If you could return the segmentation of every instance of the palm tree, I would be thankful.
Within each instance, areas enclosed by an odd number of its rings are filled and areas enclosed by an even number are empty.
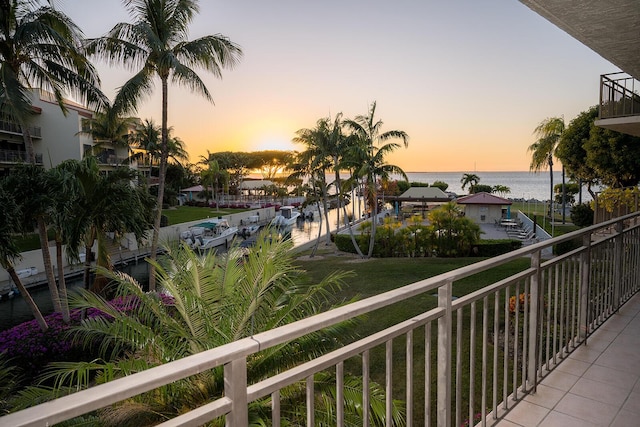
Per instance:
[[[14,261],[20,258],[20,251],[15,241],[14,237],[22,228],[22,224],[20,220],[23,214],[11,193],[5,190],[4,182],[0,182],[0,217],[4,219],[0,223],[0,264],[9,274],[20,293],[32,312],[41,330],[46,331],[48,326],[44,318],[37,305],[24,285],[15,270]]]
[[[298,171],[290,175],[290,179],[296,179],[305,174],[309,176],[316,188],[320,189],[322,205],[326,223],[326,245],[330,244],[331,240],[330,235],[330,225],[328,215],[328,185],[326,181],[326,174],[330,167],[327,150],[326,135],[323,131],[324,119],[320,119],[316,124],[316,127],[312,129],[301,129],[296,132],[296,137],[293,138],[293,142],[305,145],[307,149],[297,155]]]
[[[131,311],[120,311],[107,301],[86,291],[73,303],[76,308],[98,307],[114,319],[111,323],[99,318],[88,318],[76,330],[76,338],[85,343],[103,342],[101,358],[89,363],[53,363],[55,370],[48,378],[77,390],[91,386],[93,381],[102,383],[229,343],[322,312],[332,293],[349,275],[343,272],[333,272],[317,285],[297,280],[301,272],[295,268],[291,240],[285,241],[267,232],[259,235],[257,243],[243,261],[239,262],[240,251],[232,249],[226,255],[217,255],[213,250],[202,257],[185,247],[167,248],[167,256],[157,267],[159,289],[167,294],[144,292],[132,278],[124,274],[108,273],[118,284],[118,297],[130,303]],[[101,419],[108,425],[150,425],[202,405],[224,393],[224,383],[220,369],[207,371],[127,400],[100,411]],[[247,359],[248,378],[253,383],[331,350],[335,345],[351,338],[352,323],[348,322],[297,339],[293,346],[286,343],[269,349]],[[283,414],[296,416],[296,407],[287,407],[288,397],[296,400],[296,385],[283,390]],[[253,417],[264,416],[267,401],[253,403],[250,409]],[[385,397],[372,393],[373,400],[379,405]],[[381,411],[375,411],[376,404],[372,403],[372,410],[384,419],[384,404]],[[346,407],[356,408],[360,401],[355,406],[349,397]]]
[[[500,185],[495,185],[493,188],[493,192],[496,193],[497,193],[504,197],[505,196],[509,193],[511,192],[511,190],[508,186],[498,184]]]
[[[550,216],[553,221],[553,211],[552,209],[554,196],[553,189],[553,159],[558,144],[565,129],[564,119],[561,117],[554,117],[543,120],[535,129],[534,133],[539,139],[527,148],[532,154],[532,159],[530,165],[530,170],[536,172],[549,166],[550,176]],[[564,214],[565,209],[564,202],[564,187],[563,190],[563,223],[565,219]],[[564,166],[563,168],[563,185],[564,183]]]
[[[139,71],[122,86],[116,98],[115,104],[119,111],[126,112],[135,110],[141,98],[149,94],[153,85],[153,78],[157,77],[161,80],[162,94],[162,111],[159,178],[156,212],[151,249],[151,260],[156,259],[164,193],[166,167],[169,151],[168,104],[168,87],[169,79],[192,90],[211,101],[212,97],[205,85],[192,67],[200,67],[220,78],[222,68],[231,68],[238,62],[242,54],[241,48],[222,35],[209,35],[191,41],[187,40],[188,26],[199,9],[197,0],[166,1],[162,0],[123,0],[135,23],[120,23],[115,26],[104,37],[92,40],[87,44],[88,51],[112,63],[120,63],[135,69],[141,67]],[[150,276],[150,289],[155,289],[155,268],[152,262]]]
[[[356,167],[356,176],[363,178],[369,195],[373,212],[368,257],[372,256],[375,239],[378,212],[377,183],[378,178],[386,179],[392,174],[399,174],[408,181],[406,174],[400,167],[386,163],[385,158],[388,154],[400,148],[400,144],[386,142],[395,138],[402,140],[404,147],[408,146],[409,137],[404,131],[392,130],[381,133],[382,121],[375,119],[376,102],[374,101],[366,116],[357,116],[352,120],[345,120],[344,124],[352,133],[352,137],[356,139],[350,146],[349,158],[345,163],[345,167]]]
[[[460,183],[461,181],[461,188],[464,192],[466,186],[469,185],[470,189],[470,193],[472,191],[473,187],[479,183],[480,179],[481,178],[477,175],[472,173],[465,173],[462,177]]]
[[[13,194],[22,212],[21,219],[24,230],[31,230],[36,223],[39,237],[45,273],[55,313],[62,311],[58,288],[56,284],[52,261],[50,252],[47,231],[47,225],[51,211],[51,207],[54,203],[52,194],[49,190],[49,183],[47,173],[41,166],[30,164],[23,164],[17,166],[7,178],[7,187]]]
[[[69,221],[74,234],[68,247],[72,255],[77,257],[78,246],[81,238],[85,249],[85,267],[84,278],[85,288],[89,288],[89,276],[92,248],[96,240],[98,250],[97,265],[111,270],[110,256],[106,246],[108,232],[113,233],[116,241],[126,232],[133,233],[137,241],[141,242],[151,224],[151,207],[154,201],[143,187],[131,185],[137,178],[136,172],[127,167],[118,167],[106,175],[100,174],[96,159],[90,155],[81,161],[67,160],[57,167],[72,174],[77,181],[78,195],[76,213]],[[102,278],[97,277],[93,289],[100,292],[104,284]]]
[[[82,49],[82,34],[78,27],[64,14],[50,6],[41,6],[38,1],[26,0],[3,1],[0,6],[0,114],[19,125],[21,129],[29,163],[36,164],[35,151],[29,127],[33,119],[32,98],[36,89],[48,91],[65,115],[67,110],[64,100],[65,93],[71,93],[79,101],[91,106],[99,107],[107,102],[106,98],[98,88],[99,80],[94,67],[87,61]],[[38,217],[38,228],[43,256],[45,271],[50,289],[55,288],[51,257],[48,250],[47,232],[43,217]]]
[[[108,146],[119,147],[125,147],[129,152],[130,144],[129,137],[130,131],[136,126],[136,119],[131,117],[123,117],[118,113],[114,107],[109,104],[103,107],[102,111],[96,113],[90,120],[90,132],[82,132],[92,137],[94,143],[91,155],[98,156],[101,150]]]

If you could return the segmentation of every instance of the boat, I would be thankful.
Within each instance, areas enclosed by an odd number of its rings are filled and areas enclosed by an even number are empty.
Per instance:
[[[244,226],[239,230],[239,234],[246,239],[246,238],[251,236],[255,234],[259,231],[261,227],[257,224],[249,224],[251,225]]]
[[[272,226],[280,227],[284,227],[295,224],[297,220],[300,216],[300,212],[293,206],[280,206],[280,215],[277,215],[271,222]]]
[[[181,240],[185,241],[192,249],[206,250],[223,245],[227,248],[238,232],[238,228],[230,225],[226,219],[219,218],[207,220],[190,227],[189,230],[182,232],[180,236]]]

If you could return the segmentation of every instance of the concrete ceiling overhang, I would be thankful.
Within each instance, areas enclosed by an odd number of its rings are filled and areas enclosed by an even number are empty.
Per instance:
[[[554,24],[613,64],[640,81],[640,2],[636,0],[519,0],[525,5]],[[604,74],[616,70],[603,70]]]

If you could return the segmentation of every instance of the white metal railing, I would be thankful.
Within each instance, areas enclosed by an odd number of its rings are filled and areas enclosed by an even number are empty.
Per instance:
[[[385,371],[379,382],[386,385],[387,426],[394,425],[391,416],[392,398],[406,401],[407,425],[423,424],[444,426],[495,422],[527,394],[535,391],[539,380],[564,359],[640,288],[640,214],[635,213],[439,275],[275,329],[15,413],[0,418],[0,425],[23,426],[51,425],[110,405],[136,395],[213,368],[224,367],[225,396],[162,424],[166,426],[199,425],[223,416],[228,426],[248,426],[249,403],[262,399],[271,399],[272,426],[280,426],[280,391],[288,385],[303,384],[306,390],[307,425],[314,425],[314,375],[320,372],[336,372],[336,425],[344,425],[343,397],[345,362],[355,360],[362,365],[363,385],[363,425],[369,426],[369,400],[370,358],[374,356],[384,359]],[[263,350],[286,343],[335,324],[414,298],[430,298],[435,293],[433,305],[420,314],[324,355],[253,384],[247,376],[247,358]],[[459,298],[454,297],[456,284],[461,280],[524,256],[531,257],[530,267]],[[549,246],[576,239],[582,243],[575,250],[545,261],[540,253]],[[402,396],[392,390],[393,373],[402,372],[405,378]],[[605,227],[614,231],[600,233]],[[404,353],[397,357],[398,348]]]

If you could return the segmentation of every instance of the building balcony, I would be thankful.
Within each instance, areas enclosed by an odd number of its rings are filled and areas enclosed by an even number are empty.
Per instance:
[[[3,132],[14,135],[23,135],[22,128],[18,125],[13,122],[5,120],[0,120],[0,132]],[[29,126],[29,132],[32,138],[42,139],[41,128],[37,126]]]
[[[8,163],[12,164],[25,163],[29,162],[28,155],[25,151],[11,150],[0,150],[0,163]],[[43,155],[40,153],[36,153],[36,164],[43,164]]]
[[[620,72],[601,76],[600,91],[599,117],[595,122],[596,126],[627,134],[640,137],[640,96],[638,92],[640,89],[640,83],[628,74]]]
[[[194,410],[167,421],[164,425],[201,425],[215,419],[223,419],[227,426],[248,426],[250,403],[260,400],[271,407],[271,426],[281,426],[281,391],[294,384],[306,392],[306,425],[315,426],[317,387],[314,375],[320,372],[330,373],[335,380],[335,394],[323,396],[335,405],[335,425],[344,425],[345,372],[357,366],[357,374],[363,377],[362,420],[369,420],[369,380],[373,375],[372,365],[385,367],[375,380],[385,386],[387,425],[393,425],[390,416],[394,398],[404,401],[407,425],[467,426],[472,425],[528,426],[533,425],[636,425],[640,410],[640,295],[640,212],[627,215],[448,272],[350,304],[308,318],[42,404],[0,418],[0,425],[22,426],[51,425],[103,408],[137,395],[211,369],[220,368],[226,387],[222,396]],[[253,381],[247,374],[247,358],[276,346],[295,345],[297,339],[368,313],[371,322],[383,311],[416,297],[424,301],[424,312],[407,316],[391,326],[264,379]],[[455,297],[462,280],[472,281],[475,274],[525,257],[530,261],[529,267],[506,278],[500,278],[475,292]],[[551,246],[570,241],[580,242],[576,250],[544,260],[543,256]]]

